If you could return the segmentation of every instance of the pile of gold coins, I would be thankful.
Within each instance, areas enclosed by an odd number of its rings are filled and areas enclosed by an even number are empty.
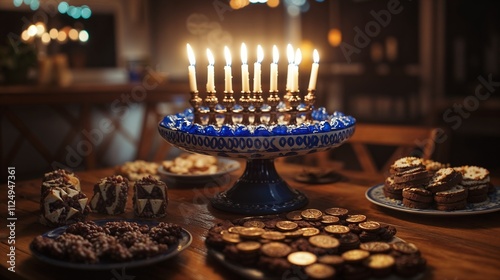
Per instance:
[[[301,279],[366,279],[370,277],[385,277],[394,274],[405,277],[417,275],[425,270],[426,262],[414,244],[404,242],[394,237],[396,231],[394,227],[370,220],[363,214],[349,214],[349,210],[342,208],[328,208],[323,211],[316,209],[307,209],[300,211],[295,211],[282,215],[251,217],[220,223],[210,229],[206,241],[208,248],[224,255],[224,260],[237,264],[243,269],[257,269],[272,277],[281,278],[297,277]]]

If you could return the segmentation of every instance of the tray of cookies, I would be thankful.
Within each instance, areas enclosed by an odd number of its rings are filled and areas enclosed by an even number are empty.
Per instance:
[[[371,202],[380,206],[400,211],[414,213],[430,215],[470,215],[500,211],[500,188],[493,186],[490,181],[489,171],[483,167],[469,166],[451,167],[446,164],[414,157],[405,157],[395,161],[390,168],[390,174],[383,183],[374,186],[367,190],[366,197]]]

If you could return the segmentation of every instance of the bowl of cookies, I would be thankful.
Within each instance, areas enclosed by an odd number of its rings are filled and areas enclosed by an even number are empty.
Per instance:
[[[199,154],[183,154],[171,160],[162,161],[158,169],[158,173],[163,181],[170,187],[210,186],[208,185],[221,186],[226,184],[231,181],[230,173],[240,169],[240,164],[238,161],[229,159]]]

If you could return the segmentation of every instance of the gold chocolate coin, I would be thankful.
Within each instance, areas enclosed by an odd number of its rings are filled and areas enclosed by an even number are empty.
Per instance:
[[[307,266],[316,262],[317,258],[315,254],[305,251],[298,251],[292,253],[288,255],[287,260],[292,264],[299,266]]]
[[[306,209],[301,212],[301,217],[305,220],[311,221],[315,221],[320,220],[323,214],[320,210],[316,209]]]
[[[252,227],[263,228],[265,227],[265,223],[261,221],[255,220],[252,220],[244,222],[243,226],[246,227]]]
[[[344,208],[339,208],[335,207],[333,208],[329,208],[325,210],[325,214],[326,213],[330,215],[339,217],[342,216],[347,215],[348,211],[348,210]]]
[[[297,229],[298,225],[297,223],[290,221],[280,221],[276,223],[276,227],[281,230],[284,231],[289,231]]]
[[[369,231],[378,231],[376,230],[380,229],[380,223],[373,221],[366,221],[358,224],[358,225],[362,230]]]
[[[288,255],[292,250],[287,244],[280,242],[268,242],[270,243],[263,244],[261,247],[261,252],[266,255],[270,257],[284,257]]]
[[[346,218],[346,222],[351,223],[360,223],[366,221],[366,216],[364,215],[359,214],[357,215],[350,215]]]
[[[276,231],[265,231],[260,237],[264,239],[270,240],[277,241],[285,239],[285,235],[283,233]]]
[[[335,238],[331,236],[323,234],[318,234],[320,235],[316,235],[309,238],[309,242],[313,245],[320,248],[329,249],[337,248],[339,245],[339,241]]]
[[[370,252],[371,253],[384,253],[390,251],[391,247],[391,245],[385,242],[374,241],[372,242],[367,242],[360,244],[360,249],[362,249]]]
[[[321,263],[333,266],[339,266],[343,265],[344,261],[344,260],[341,256],[337,255],[324,255],[318,258],[318,262]]]
[[[240,229],[244,229],[244,227],[240,226],[232,226],[234,227],[230,227],[227,231],[231,233],[236,233],[240,234],[238,233],[242,230]]]
[[[299,230],[284,232],[283,231],[283,235],[287,238],[295,238],[302,237],[303,235],[303,231],[299,229]]]
[[[251,239],[255,239],[260,237],[265,231],[264,229],[257,227],[246,227],[242,229],[241,229],[239,233],[240,236],[244,238]]]
[[[323,215],[322,218],[321,223],[324,224],[338,224],[340,220],[338,217],[330,215]]]
[[[324,228],[324,229],[326,232],[334,234],[345,234],[350,232],[350,230],[347,226],[339,225],[329,225]]]
[[[402,242],[404,241],[400,241],[392,244],[392,248],[402,253],[407,254],[413,254],[419,252],[419,250],[417,247],[417,246],[412,243]]]
[[[314,279],[331,279],[335,274],[335,269],[332,267],[328,265],[319,263],[315,263],[308,266],[304,269],[305,273],[310,277]]]
[[[234,244],[241,242],[241,240],[239,234],[234,233],[230,233],[228,232],[223,234],[222,233],[222,238],[225,242],[229,243]]]
[[[316,228],[312,227],[305,227],[307,228],[303,228],[299,229],[301,230],[304,237],[308,237],[316,235],[320,233],[320,230]]]
[[[245,241],[237,244],[236,247],[239,251],[246,253],[251,253],[257,251],[261,248],[261,244],[259,242],[253,241]]]
[[[292,221],[297,221],[302,220],[301,212],[303,211],[293,211],[288,213],[287,212],[286,218]]]
[[[385,269],[390,267],[394,265],[395,264],[395,260],[391,255],[385,254],[376,254],[369,256],[364,262],[365,265],[373,269]]]
[[[343,259],[347,262],[353,263],[360,262],[364,260],[369,257],[370,253],[367,251],[359,249],[354,249],[345,252],[341,255]]]

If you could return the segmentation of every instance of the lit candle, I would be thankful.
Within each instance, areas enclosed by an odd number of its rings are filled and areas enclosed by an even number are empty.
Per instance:
[[[227,46],[225,46],[224,51],[224,53],[226,61],[226,66],[224,67],[225,75],[225,91],[228,92],[233,92],[232,85],[231,61],[231,55],[229,50]]]
[[[215,92],[214,75],[214,58],[211,51],[208,48],[207,50],[207,55],[209,63],[208,67],[207,68],[207,84],[206,89],[207,87],[207,92]]]
[[[287,51],[288,65],[286,89],[288,91],[290,91],[292,87],[293,81],[293,73],[294,53],[293,48],[290,43],[287,46]]]
[[[242,64],[241,68],[242,76],[242,92],[248,92],[250,91],[249,84],[249,74],[247,60],[247,49],[245,44],[243,43],[242,42],[241,51],[241,56]]]
[[[261,64],[264,55],[262,47],[259,45],[258,44],[257,51],[257,60],[254,64],[254,82],[253,86],[254,92],[260,92],[262,91],[261,80]]]
[[[190,91],[193,92],[197,92],[196,74],[195,71],[195,57],[192,49],[190,45],[188,43],[187,45],[188,59],[190,64],[188,67],[188,74],[190,87]]]
[[[277,86],[278,80],[278,67],[279,53],[277,48],[275,44],[273,47],[273,61],[270,66],[270,91],[273,92],[274,92],[278,90]]]
[[[313,55],[313,62],[312,66],[310,79],[309,83],[308,90],[315,90],[316,86],[318,73],[319,63],[319,55],[317,50],[315,49],[314,48]]]
[[[296,53],[295,54],[295,58],[293,72],[293,80],[291,92],[295,92],[299,91],[299,80],[298,75],[299,71],[299,65],[301,61],[302,57],[300,49],[297,49]]]

